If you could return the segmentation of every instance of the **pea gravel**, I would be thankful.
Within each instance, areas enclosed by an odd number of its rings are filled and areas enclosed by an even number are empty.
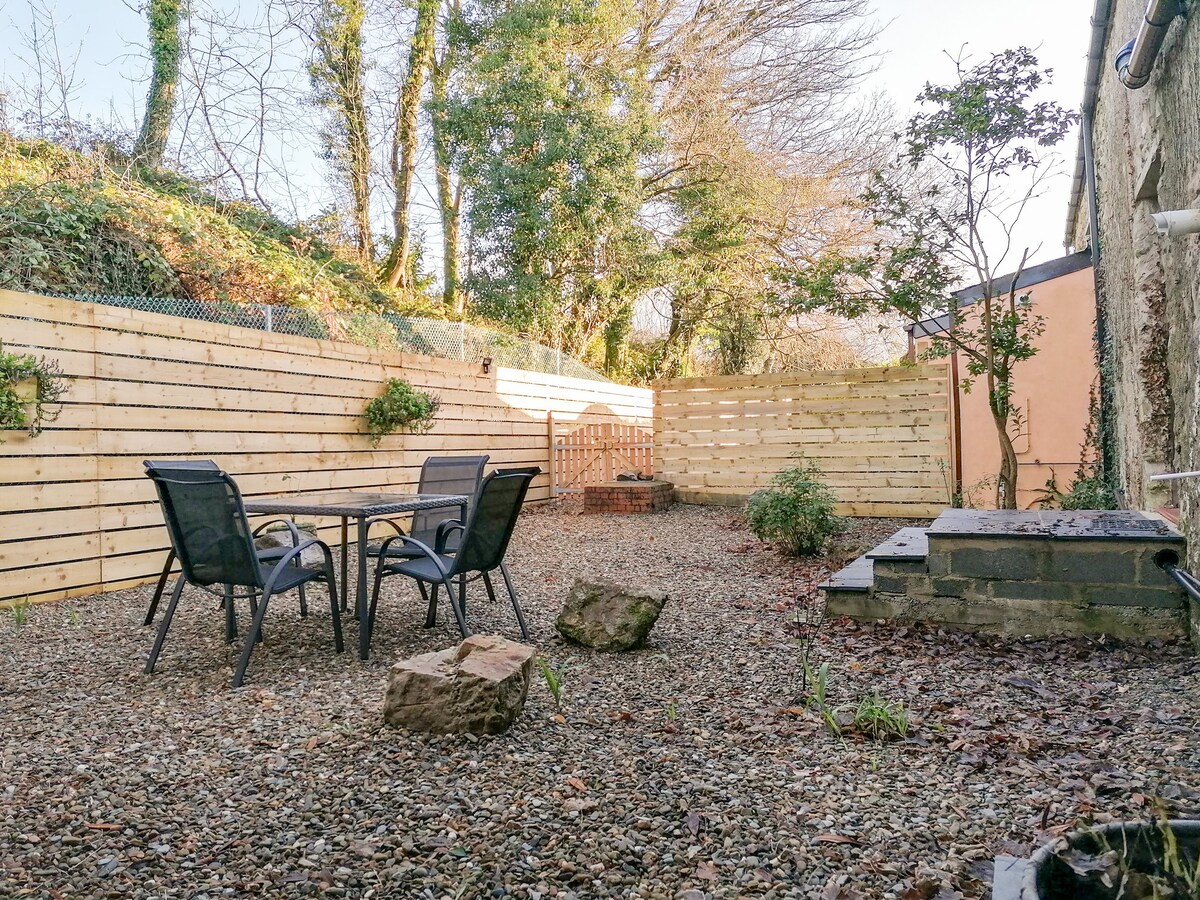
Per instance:
[[[570,504],[527,511],[509,554],[540,651],[563,678],[561,711],[537,675],[524,716],[509,734],[493,738],[430,737],[382,727],[380,713],[386,668],[396,658],[457,643],[451,620],[427,632],[415,589],[392,578],[382,605],[370,663],[354,655],[355,626],[347,624],[347,653],[333,655],[327,603],[314,587],[307,621],[288,597],[273,605],[244,690],[227,688],[237,649],[222,642],[222,620],[210,597],[188,592],[154,677],[140,674],[153,633],[140,626],[149,588],[30,608],[25,624],[0,610],[0,897],[91,897],[668,898],[945,898],[986,896],[995,854],[1018,854],[1079,822],[1145,815],[1160,799],[1178,814],[1195,813],[1200,793],[1197,662],[1183,645],[1121,645],[1101,640],[1028,641],[835,620],[824,625],[815,660],[830,662],[829,703],[850,704],[871,691],[909,706],[914,721],[907,740],[883,744],[830,735],[805,704],[794,632],[832,558],[791,564],[751,538],[735,511],[685,506],[647,517],[583,516]],[[566,646],[552,622],[574,576],[648,579],[671,594],[649,646],[633,654],[603,656]],[[469,615],[477,631],[515,635],[511,611],[476,596]],[[870,545],[901,523],[859,520],[849,542]]]

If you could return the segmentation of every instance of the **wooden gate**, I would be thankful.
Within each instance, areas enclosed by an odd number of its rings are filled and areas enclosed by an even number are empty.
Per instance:
[[[629,471],[652,474],[654,470],[654,441],[652,432],[634,425],[609,422],[559,427],[551,414],[548,420],[549,434],[552,451],[550,477],[551,496],[567,493],[581,493],[585,485],[605,483],[614,480],[618,474]]]

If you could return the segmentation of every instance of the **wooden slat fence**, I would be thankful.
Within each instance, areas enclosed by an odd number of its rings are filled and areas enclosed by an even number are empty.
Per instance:
[[[839,498],[842,515],[933,517],[948,504],[950,474],[948,366],[927,365],[781,374],[664,380],[655,385],[655,462],[659,476],[675,484],[679,498],[690,502],[740,503],[757,489],[767,486],[773,474],[803,458],[819,467]]]
[[[142,474],[142,459],[172,457],[210,458],[234,475],[246,496],[340,488],[405,491],[415,486],[422,461],[431,454],[487,452],[493,466],[537,464],[547,473],[536,480],[529,496],[535,502],[549,497],[548,420],[650,426],[653,396],[649,390],[502,368],[485,375],[479,365],[25,294],[0,291],[0,339],[8,351],[33,353],[57,361],[71,381],[61,417],[38,438],[0,431],[0,599],[29,597],[32,602],[88,594],[142,583],[160,571],[167,541],[151,483]],[[363,407],[389,377],[401,377],[440,396],[443,406],[430,434],[387,436],[375,450],[363,432]]]

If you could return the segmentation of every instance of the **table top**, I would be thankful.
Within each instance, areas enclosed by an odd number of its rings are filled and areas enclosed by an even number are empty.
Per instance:
[[[349,517],[368,517],[419,510],[458,506],[469,502],[468,495],[438,494],[393,494],[364,491],[328,491],[246,499],[244,505],[247,513],[317,515]]]

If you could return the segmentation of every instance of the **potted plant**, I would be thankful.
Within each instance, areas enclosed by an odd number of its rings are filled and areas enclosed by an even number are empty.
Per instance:
[[[1200,820],[1169,820],[1164,817],[1156,822],[1118,823],[1075,832],[1044,847],[1031,858],[1024,874],[1019,900],[1161,900],[1194,900],[1200,896]]]
[[[66,382],[57,364],[28,354],[17,354],[5,352],[0,344],[0,430],[26,430],[30,437],[38,436],[45,426],[57,418],[61,410],[60,402],[66,391]]]

